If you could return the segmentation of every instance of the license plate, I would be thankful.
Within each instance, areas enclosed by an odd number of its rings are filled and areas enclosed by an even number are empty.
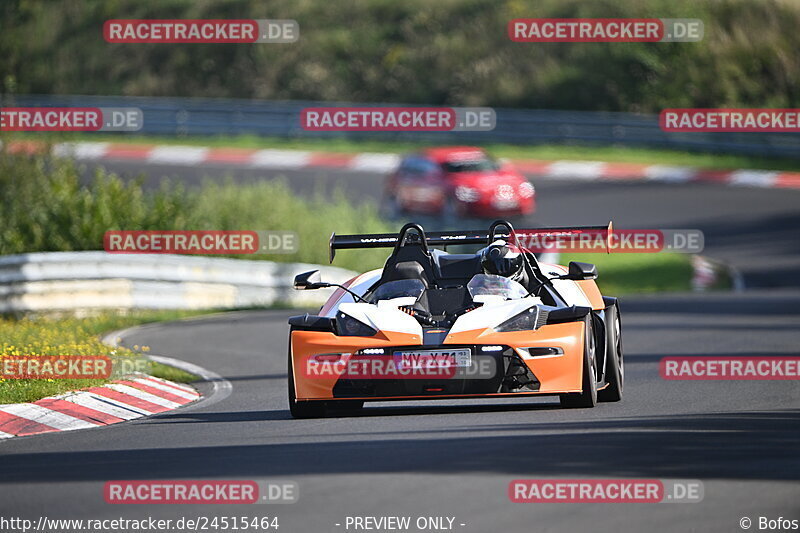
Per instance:
[[[518,200],[513,198],[509,199],[495,198],[492,203],[495,208],[500,209],[509,209],[518,207]]]
[[[399,351],[394,353],[395,360],[399,369],[405,370],[426,369],[461,367],[470,367],[472,362],[470,349],[466,348],[457,348],[459,349],[441,350],[415,351]]]

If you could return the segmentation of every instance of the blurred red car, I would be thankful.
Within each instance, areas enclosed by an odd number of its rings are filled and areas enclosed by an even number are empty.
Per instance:
[[[442,147],[428,149],[418,153],[404,156],[398,168],[387,180],[383,200],[384,210],[391,216],[398,216],[406,212],[411,212],[441,215],[445,220],[465,216],[499,218],[531,214],[535,209],[535,188],[527,179],[509,164],[496,161],[479,147]]]

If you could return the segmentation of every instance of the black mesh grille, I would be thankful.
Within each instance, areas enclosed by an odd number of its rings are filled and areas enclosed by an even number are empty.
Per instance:
[[[548,319],[549,311],[540,308],[538,313],[536,322],[535,329],[538,329],[546,324]]]

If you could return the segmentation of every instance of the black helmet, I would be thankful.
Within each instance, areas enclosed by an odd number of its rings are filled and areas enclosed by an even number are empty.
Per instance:
[[[503,276],[518,281],[524,277],[524,261],[520,252],[513,248],[507,245],[505,241],[499,240],[481,250],[481,264],[485,273]]]

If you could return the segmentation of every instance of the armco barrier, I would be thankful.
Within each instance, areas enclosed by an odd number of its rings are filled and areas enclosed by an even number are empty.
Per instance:
[[[564,111],[496,108],[497,124],[495,130],[488,132],[448,132],[426,133],[413,132],[349,133],[304,131],[300,125],[300,111],[307,107],[342,106],[377,106],[390,104],[370,104],[299,101],[269,101],[230,99],[119,97],[106,96],[17,95],[5,97],[0,106],[25,106],[138,107],[144,112],[144,126],[140,134],[171,136],[208,135],[240,135],[247,134],[286,138],[334,138],[404,140],[426,141],[433,143],[504,143],[525,145],[540,144],[586,144],[652,147],[694,151],[747,154],[751,155],[796,157],[800,151],[800,133],[668,133],[660,129],[657,115],[610,112]]]
[[[296,291],[292,289],[293,278],[298,273],[319,268],[324,281],[342,283],[356,274],[340,268],[307,264],[170,255],[131,255],[89,251],[21,254],[0,257],[0,313],[65,311],[100,309],[220,309],[283,304],[321,306],[332,290]]]

